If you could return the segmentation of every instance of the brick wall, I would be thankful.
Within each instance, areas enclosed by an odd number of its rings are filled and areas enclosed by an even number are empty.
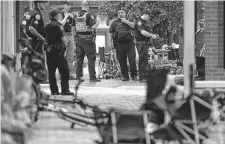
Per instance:
[[[223,33],[224,24],[223,19],[223,9],[224,9],[223,5],[223,1],[206,1],[205,18],[205,40],[204,40],[206,47],[205,53],[206,63],[206,80],[225,80],[225,69],[223,68],[224,62],[224,47],[223,40],[224,42]]]

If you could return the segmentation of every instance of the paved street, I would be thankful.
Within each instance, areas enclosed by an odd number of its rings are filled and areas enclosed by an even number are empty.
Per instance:
[[[138,82],[131,81],[127,82],[123,82],[119,80],[113,80],[111,79],[107,80],[103,80],[99,83],[89,83],[88,75],[85,75],[85,82],[81,86],[78,93],[79,97],[83,99],[90,104],[97,105],[101,108],[106,109],[112,107],[120,108],[125,109],[139,109],[140,105],[144,102],[145,98],[145,85]],[[95,127],[88,126],[86,127],[77,126],[75,129],[70,129],[70,123],[63,120],[58,117],[55,113],[47,112],[42,112],[37,123],[33,126],[33,130],[32,137],[29,141],[29,144],[94,144],[93,140],[98,140],[99,136],[97,131]],[[42,85],[42,89],[49,94],[50,92],[48,85]],[[73,92],[74,85],[77,81],[70,81],[70,88]],[[87,71],[85,68],[85,74]]]

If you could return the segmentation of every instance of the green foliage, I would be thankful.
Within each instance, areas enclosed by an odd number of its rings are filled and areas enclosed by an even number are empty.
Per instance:
[[[167,39],[168,35],[168,32],[172,32],[175,29],[179,28],[183,29],[183,2],[181,1],[106,1],[100,8],[100,14],[102,14],[106,16],[110,19],[112,19],[116,18],[118,8],[122,8],[126,10],[127,12],[127,17],[130,21],[134,21],[139,17],[141,16],[141,12],[144,10],[148,10],[152,12],[151,20],[148,23],[150,29],[149,30],[150,32],[157,33],[161,38],[162,39],[158,39],[156,43],[159,43]]]
[[[196,4],[197,4],[196,17],[197,22],[196,23],[196,33],[195,37],[196,39],[195,52],[196,56],[199,56],[202,49],[204,45],[204,36],[205,20],[205,2],[203,1],[197,1]]]

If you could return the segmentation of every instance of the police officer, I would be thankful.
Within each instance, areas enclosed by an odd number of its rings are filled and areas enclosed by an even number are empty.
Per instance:
[[[135,33],[136,45],[138,51],[139,57],[139,68],[138,66],[139,72],[139,82],[146,82],[147,73],[148,55],[149,46],[150,38],[156,39],[158,36],[159,35],[152,34],[148,32],[147,22],[150,18],[150,11],[145,10],[142,12],[142,16],[136,21],[134,29],[135,29]]]
[[[49,79],[51,94],[54,95],[58,95],[59,93],[55,75],[55,74],[57,67],[59,71],[61,76],[61,94],[64,95],[69,95],[74,94],[69,91],[69,72],[67,60],[66,61],[65,54],[66,48],[65,46],[67,42],[67,41],[63,33],[63,29],[61,23],[58,22],[58,18],[59,10],[57,9],[52,9],[50,13],[50,23],[47,24],[45,28],[45,34],[47,43],[48,43],[46,51],[47,60],[47,64],[49,75]]]
[[[23,13],[24,13],[22,20],[20,24],[20,38],[26,39],[29,42],[31,42],[31,39],[28,32],[29,30],[28,31],[29,24],[28,24],[30,20],[31,16],[31,10],[29,6],[26,6],[24,9]],[[28,53],[26,45],[21,44],[21,50],[20,48],[21,54],[21,65],[24,69],[24,71],[26,66],[27,68],[27,65],[24,65],[24,62],[26,58],[29,58],[29,60],[26,61],[30,61],[30,54]]]
[[[34,6],[35,6],[33,10],[31,18],[29,24],[29,32],[31,33],[32,43],[32,48],[41,53],[43,53],[43,44],[41,44],[45,41],[44,34],[44,23],[43,18],[41,13],[42,9],[43,11],[45,7],[45,5],[44,5],[46,1],[34,1]]]
[[[135,46],[134,42],[134,38],[132,35],[132,31],[134,27],[134,23],[126,19],[126,11],[122,9],[120,9],[117,11],[118,17],[111,25],[109,31],[111,34],[111,38],[113,42],[116,49],[116,52],[117,58],[120,64],[122,76],[123,76],[122,81],[129,81],[128,67],[127,64],[127,56],[129,61],[130,67],[131,76],[132,80],[137,80],[137,74],[136,57]]]
[[[97,27],[98,27],[99,23],[99,22],[96,23],[94,16],[89,13],[89,4],[87,1],[83,1],[82,4],[82,9],[78,14],[75,20],[76,36],[76,46],[77,64],[77,68],[76,72],[77,78],[80,80],[84,80],[82,79],[83,73],[83,65],[84,57],[86,54],[88,61],[88,68],[89,72],[90,82],[99,82],[100,80],[96,78],[95,64],[96,58],[96,52],[95,37],[94,32]]]
[[[59,18],[60,24],[61,22],[64,27],[65,34],[67,41],[66,49],[67,47],[66,53],[66,57],[68,62],[70,73],[70,79],[76,79],[77,78],[73,75],[75,72],[73,70],[74,50],[75,52],[74,36],[75,30],[74,26],[75,26],[74,16],[70,10],[71,6],[72,6],[72,2],[66,1],[64,1],[64,6],[63,4],[64,9],[60,12]]]
[[[22,20],[20,24],[20,37],[23,38],[29,38],[29,34],[28,31],[30,30],[28,30],[30,18],[31,18],[31,10],[29,6],[25,6],[24,10],[23,11],[24,14],[23,15]]]

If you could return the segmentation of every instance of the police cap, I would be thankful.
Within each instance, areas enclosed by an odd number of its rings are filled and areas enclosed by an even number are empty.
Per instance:
[[[52,10],[51,8],[50,15],[51,19],[52,18],[57,15],[59,14],[59,10],[57,8],[53,8]]]

